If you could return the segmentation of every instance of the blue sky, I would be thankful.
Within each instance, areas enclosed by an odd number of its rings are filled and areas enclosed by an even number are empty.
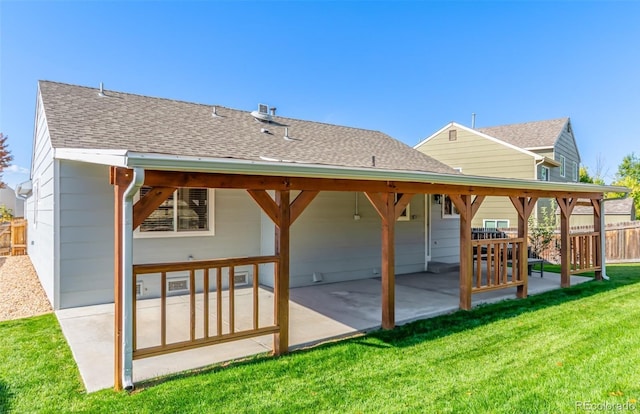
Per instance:
[[[472,112],[477,113],[476,126],[481,127],[571,116],[583,163],[593,172],[600,160],[609,183],[623,157],[632,152],[640,153],[640,2],[363,2],[359,1],[339,2],[213,2],[89,1],[40,2],[0,0],[0,131],[7,135],[15,164],[3,176],[10,186],[29,178],[37,81],[41,79],[96,87],[104,81],[106,89],[253,110],[262,102],[277,107],[280,115],[382,131],[412,146],[453,120],[469,126]]]

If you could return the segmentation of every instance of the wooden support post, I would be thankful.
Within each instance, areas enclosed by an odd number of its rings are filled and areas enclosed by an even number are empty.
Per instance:
[[[381,265],[382,291],[382,322],[381,324],[383,329],[393,329],[395,326],[395,225],[396,221],[395,208],[395,195],[392,193],[382,193],[382,201],[386,207],[385,215],[382,219],[382,261]]]
[[[599,233],[595,240],[594,251],[593,250],[594,260],[594,266],[598,268],[595,272],[595,280],[602,280],[602,265],[605,260],[604,252],[602,248],[602,242],[601,237],[603,237],[602,233],[601,220],[601,216],[604,212],[601,211],[600,206],[600,199],[591,199],[592,204],[594,212],[594,232]]]
[[[383,329],[393,329],[395,326],[395,224],[398,217],[409,202],[413,194],[404,194],[399,201],[397,206],[395,199],[395,193],[371,193],[365,192],[365,195],[381,218],[382,225],[381,242],[382,246],[381,255],[381,284],[381,302],[382,309],[381,324]]]
[[[130,170],[120,169],[112,167],[110,171],[110,179],[114,186],[114,386],[115,390],[122,390],[123,386],[122,380],[123,360],[123,355],[124,351],[122,342],[123,328],[122,295],[123,291],[123,268],[122,264],[123,252],[123,235],[122,231],[123,215],[123,204],[124,194],[132,178]],[[120,176],[120,180],[115,179]]]
[[[561,249],[560,253],[561,259],[561,287],[570,287],[571,256],[570,229],[570,216],[577,202],[577,198],[564,198],[560,197],[556,199],[560,208],[561,214],[561,227],[560,231],[561,235]]]
[[[281,355],[288,352],[289,330],[289,276],[290,254],[290,190],[278,190],[276,194],[275,202],[278,207],[278,221],[276,222],[275,237],[275,253],[279,258],[275,283],[274,295],[275,305],[275,320],[280,330],[274,335],[274,355]]]
[[[470,195],[448,195],[458,210],[460,215],[460,294],[459,307],[464,310],[470,310],[472,305],[473,271],[473,254],[472,239],[471,222],[473,217],[474,207]],[[478,201],[482,203],[482,199]]]
[[[517,298],[525,298],[528,293],[528,225],[528,221],[537,201],[537,197],[509,197],[518,214],[518,237],[524,241],[521,249],[518,253],[518,264],[517,269],[512,267],[512,272],[516,272],[519,276],[519,280],[523,280],[525,284],[517,286]]]

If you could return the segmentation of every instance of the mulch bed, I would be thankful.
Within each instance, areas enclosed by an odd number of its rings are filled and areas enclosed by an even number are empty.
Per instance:
[[[22,256],[8,256],[0,257],[0,321],[29,317],[52,312],[51,306],[41,285],[28,255]]]

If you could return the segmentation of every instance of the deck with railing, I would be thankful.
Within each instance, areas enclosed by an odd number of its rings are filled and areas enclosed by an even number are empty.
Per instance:
[[[135,293],[141,275],[159,279],[160,289],[160,297],[156,299],[137,300],[134,294],[133,309],[133,359],[139,359],[237,340],[251,338],[279,332],[279,323],[275,309],[275,301],[272,301],[273,312],[268,316],[261,312],[260,293],[260,270],[262,266],[273,265],[273,273],[278,272],[279,256],[250,257],[157,264],[139,264],[133,266],[133,288]],[[168,282],[174,275],[179,275],[184,281],[184,274],[188,279],[185,295],[171,296],[167,291]],[[252,280],[250,286],[238,289],[235,285],[236,267],[248,267],[252,269]],[[159,301],[160,326],[146,326],[144,313],[157,311],[157,306],[145,306],[146,301]],[[140,330],[160,333],[155,343],[140,344]],[[242,317],[248,314],[246,307],[251,307],[250,321],[239,324],[236,311],[239,306],[238,299],[240,295],[242,300]],[[168,329],[169,324],[178,329]],[[188,303],[184,303],[184,298],[188,298]]]
[[[506,238],[482,239],[472,240],[472,244],[474,253],[474,263],[472,292],[477,293],[523,285],[526,283],[526,272],[522,275],[520,266],[521,256],[521,252],[524,247],[524,239],[520,238],[504,239]]]

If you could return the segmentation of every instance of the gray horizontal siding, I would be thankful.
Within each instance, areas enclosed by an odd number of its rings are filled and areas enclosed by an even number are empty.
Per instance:
[[[292,287],[308,285],[313,284],[312,277],[314,272],[321,273],[325,283],[374,277],[379,275],[381,263],[381,220],[364,195],[358,192],[358,199],[360,220],[354,220],[356,194],[352,192],[321,192],[291,228],[291,260],[290,271]],[[424,270],[424,204],[422,196],[415,196],[410,203],[410,214],[415,217],[409,221],[397,221],[396,226],[396,273],[400,274]],[[267,232],[272,231],[272,226],[267,224],[262,227]]]
[[[54,239],[55,230],[54,215],[55,202],[54,195],[55,188],[54,184],[55,166],[48,128],[40,99],[38,99],[37,105],[31,174],[34,190],[27,203],[27,216],[28,222],[27,239],[27,250],[45,292],[49,300],[54,307],[58,307],[55,266]]]

